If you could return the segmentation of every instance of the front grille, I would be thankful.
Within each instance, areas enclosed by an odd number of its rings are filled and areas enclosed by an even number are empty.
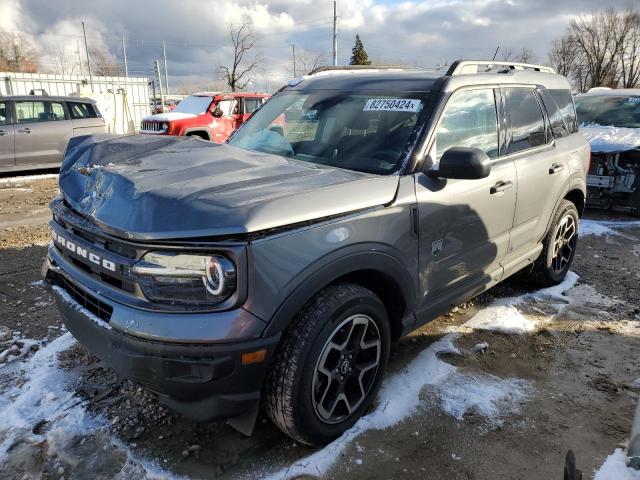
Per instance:
[[[77,287],[71,282],[61,275],[59,277],[59,286],[66,292],[79,304],[87,310],[105,322],[109,322],[114,309],[109,305],[101,301],[92,295]]]
[[[160,133],[164,131],[163,124],[158,122],[150,121],[142,121],[141,128],[142,131],[144,131]]]

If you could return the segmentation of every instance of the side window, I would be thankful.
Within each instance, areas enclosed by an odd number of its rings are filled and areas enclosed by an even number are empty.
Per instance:
[[[0,125],[7,125],[9,121],[9,114],[8,105],[4,102],[0,102]]]
[[[529,88],[515,87],[510,88],[504,88],[506,108],[510,120],[511,132],[511,140],[508,142],[507,155],[546,144],[545,125],[544,118],[539,104],[533,90]]]
[[[73,102],[68,102],[67,104],[70,112],[71,118],[75,119],[96,118],[97,116],[95,110],[92,105],[87,103]]]
[[[238,113],[238,100],[222,100],[218,102],[218,107],[223,111],[223,116],[227,116]]]
[[[569,135],[569,130],[565,122],[558,106],[555,100],[546,88],[539,88],[538,91],[542,99],[543,104],[550,122],[552,132],[554,138],[561,138]]]
[[[448,149],[455,146],[476,147],[484,151],[491,158],[496,158],[498,153],[498,136],[496,106],[493,89],[478,89],[465,91],[455,94],[446,106],[436,133],[436,163],[440,159],[443,153]]]
[[[62,103],[56,102],[51,102],[50,105],[50,115],[51,120],[65,120],[65,116],[64,109]]]
[[[559,108],[565,123],[570,133],[576,133],[578,130],[577,117],[575,107],[571,93],[568,89],[564,90],[560,89],[553,89],[548,91],[555,100]]]
[[[246,114],[250,114],[252,113],[260,107],[262,103],[262,99],[260,98],[244,98],[244,113]]]
[[[35,122],[48,121],[47,115],[45,111],[45,102],[39,101],[15,101],[17,121],[19,123],[31,123]]]

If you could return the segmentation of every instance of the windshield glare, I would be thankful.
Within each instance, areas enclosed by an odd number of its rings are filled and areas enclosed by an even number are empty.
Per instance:
[[[184,99],[174,108],[173,112],[185,113],[189,113],[198,115],[202,114],[206,112],[213,99],[212,97],[208,96],[189,96]]]
[[[397,171],[412,138],[412,133],[422,121],[426,92],[380,92],[315,91],[311,92],[284,92],[273,97],[229,140],[230,144],[244,149],[284,156],[319,164],[378,174],[388,174]]]
[[[632,128],[640,128],[640,96],[593,95],[589,96],[576,97],[576,108],[579,123],[583,126],[594,125],[610,126]]]

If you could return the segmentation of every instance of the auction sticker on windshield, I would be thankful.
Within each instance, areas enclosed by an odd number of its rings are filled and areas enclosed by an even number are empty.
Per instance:
[[[405,112],[418,112],[421,105],[421,101],[416,99],[388,98],[380,98],[376,99],[368,99],[362,111],[382,111]]]

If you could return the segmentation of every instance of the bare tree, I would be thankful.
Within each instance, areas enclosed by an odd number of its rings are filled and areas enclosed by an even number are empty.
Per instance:
[[[303,49],[296,51],[295,60],[295,69],[297,74],[305,75],[325,64],[325,54],[321,52],[313,52]]]
[[[252,20],[247,16],[243,16],[240,24],[229,22],[229,32],[233,49],[233,63],[229,66],[221,65],[218,69],[218,78],[226,83],[232,91],[241,90],[245,88],[252,80],[252,73],[261,65],[261,58],[257,55],[251,55],[256,45],[256,37],[254,31]]]
[[[548,53],[548,62],[555,70],[559,74],[569,77],[574,71],[577,62],[575,46],[570,37],[564,36],[559,39],[553,40],[551,49]]]
[[[520,51],[516,53],[512,48],[508,48],[502,51],[500,55],[501,61],[509,62],[532,63],[537,61],[537,57],[531,48],[523,47]]]
[[[511,48],[506,48],[508,49],[502,50],[500,57],[503,61],[514,61],[516,60],[516,56]]]
[[[621,87],[626,88],[632,88],[640,84],[640,11],[627,11],[623,14],[626,17],[625,22],[629,23],[630,27],[622,48],[622,53],[620,56],[620,77]]]
[[[27,37],[20,33],[11,32],[0,30],[0,71],[25,72],[32,73],[36,71],[38,58],[37,50],[33,44]]]
[[[63,75],[71,75],[78,74],[80,71],[81,62],[78,51],[73,48],[68,48],[64,45],[59,45],[49,56],[53,73]]]
[[[118,76],[123,75],[123,67],[112,56],[106,49],[100,48],[94,48],[90,50],[90,58],[93,75],[104,76]]]

